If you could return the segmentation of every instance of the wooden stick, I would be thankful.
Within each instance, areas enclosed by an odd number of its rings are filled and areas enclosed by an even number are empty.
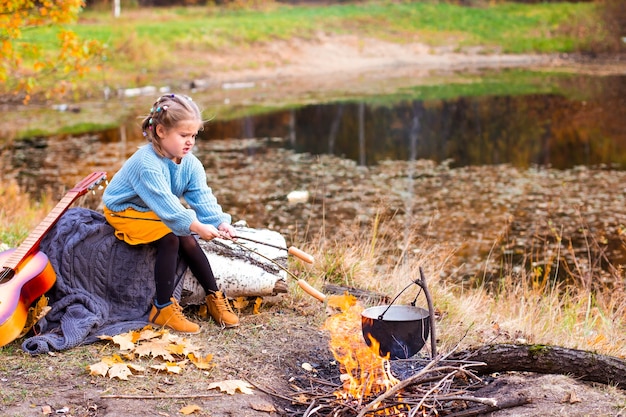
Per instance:
[[[493,407],[491,406],[483,406],[465,410],[445,415],[447,417],[472,417],[486,414],[494,411],[521,406],[527,404],[532,401],[525,397],[517,397],[519,398],[507,399],[501,401],[497,401],[497,405]]]
[[[117,399],[155,399],[153,400],[162,399],[178,399],[201,398],[217,398],[222,396],[219,394],[200,394],[178,395],[122,395],[110,394],[108,395],[101,395],[100,398]]]

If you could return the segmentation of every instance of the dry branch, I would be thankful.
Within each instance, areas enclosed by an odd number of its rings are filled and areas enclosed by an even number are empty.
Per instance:
[[[457,412],[454,412],[446,415],[446,417],[470,417],[482,415],[499,410],[521,406],[527,404],[531,402],[528,398],[524,397],[519,397],[517,398],[513,398],[502,400],[503,401],[496,400],[496,405],[491,406],[491,405],[476,407]],[[474,400],[468,399],[470,401]]]
[[[139,399],[144,400],[148,399],[152,400],[169,399],[180,399],[203,398],[217,398],[222,396],[219,394],[200,394],[178,395],[134,395],[112,394],[102,395],[101,394],[100,398],[114,399]]]

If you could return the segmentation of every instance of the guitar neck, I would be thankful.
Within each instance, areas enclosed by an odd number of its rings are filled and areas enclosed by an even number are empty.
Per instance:
[[[53,226],[62,215],[76,199],[102,182],[106,180],[106,172],[94,172],[86,177],[80,182],[64,196],[50,213],[46,217],[28,236],[0,267],[2,267],[0,278],[0,282],[9,279],[19,268],[22,263],[32,254],[38,249],[40,243],[44,236]]]
[[[40,243],[44,236],[54,225],[61,216],[80,195],[79,191],[69,191],[46,217],[29,235],[19,246],[5,262],[2,266],[16,271],[24,260],[30,255],[38,249]]]

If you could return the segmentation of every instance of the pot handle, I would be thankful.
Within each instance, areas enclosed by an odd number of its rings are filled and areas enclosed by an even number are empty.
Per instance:
[[[408,285],[399,293],[398,293],[384,311],[378,316],[378,320],[383,320],[384,315],[402,293],[412,285],[415,284],[419,286],[420,290],[411,305],[415,306],[416,301],[422,290],[423,290],[427,301],[429,313],[430,327],[431,353],[431,359],[434,359],[437,355],[435,321],[434,308],[430,292],[426,283],[426,277],[421,266],[419,268],[420,278],[415,280]]]
[[[417,279],[413,281],[395,296],[391,302],[383,312],[378,316],[378,320],[383,320],[383,317],[390,308],[402,293],[408,289],[408,288],[414,284],[420,286],[420,291],[416,296],[411,304],[413,306],[415,306],[417,298],[418,298],[423,288],[420,279]]]

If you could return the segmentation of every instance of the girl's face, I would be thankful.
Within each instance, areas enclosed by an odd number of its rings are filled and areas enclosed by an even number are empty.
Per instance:
[[[192,150],[195,143],[196,136],[201,126],[201,121],[192,119],[186,120],[180,122],[170,129],[166,129],[163,125],[159,124],[156,127],[156,132],[161,139],[160,144],[164,156],[178,163],[186,155]]]

